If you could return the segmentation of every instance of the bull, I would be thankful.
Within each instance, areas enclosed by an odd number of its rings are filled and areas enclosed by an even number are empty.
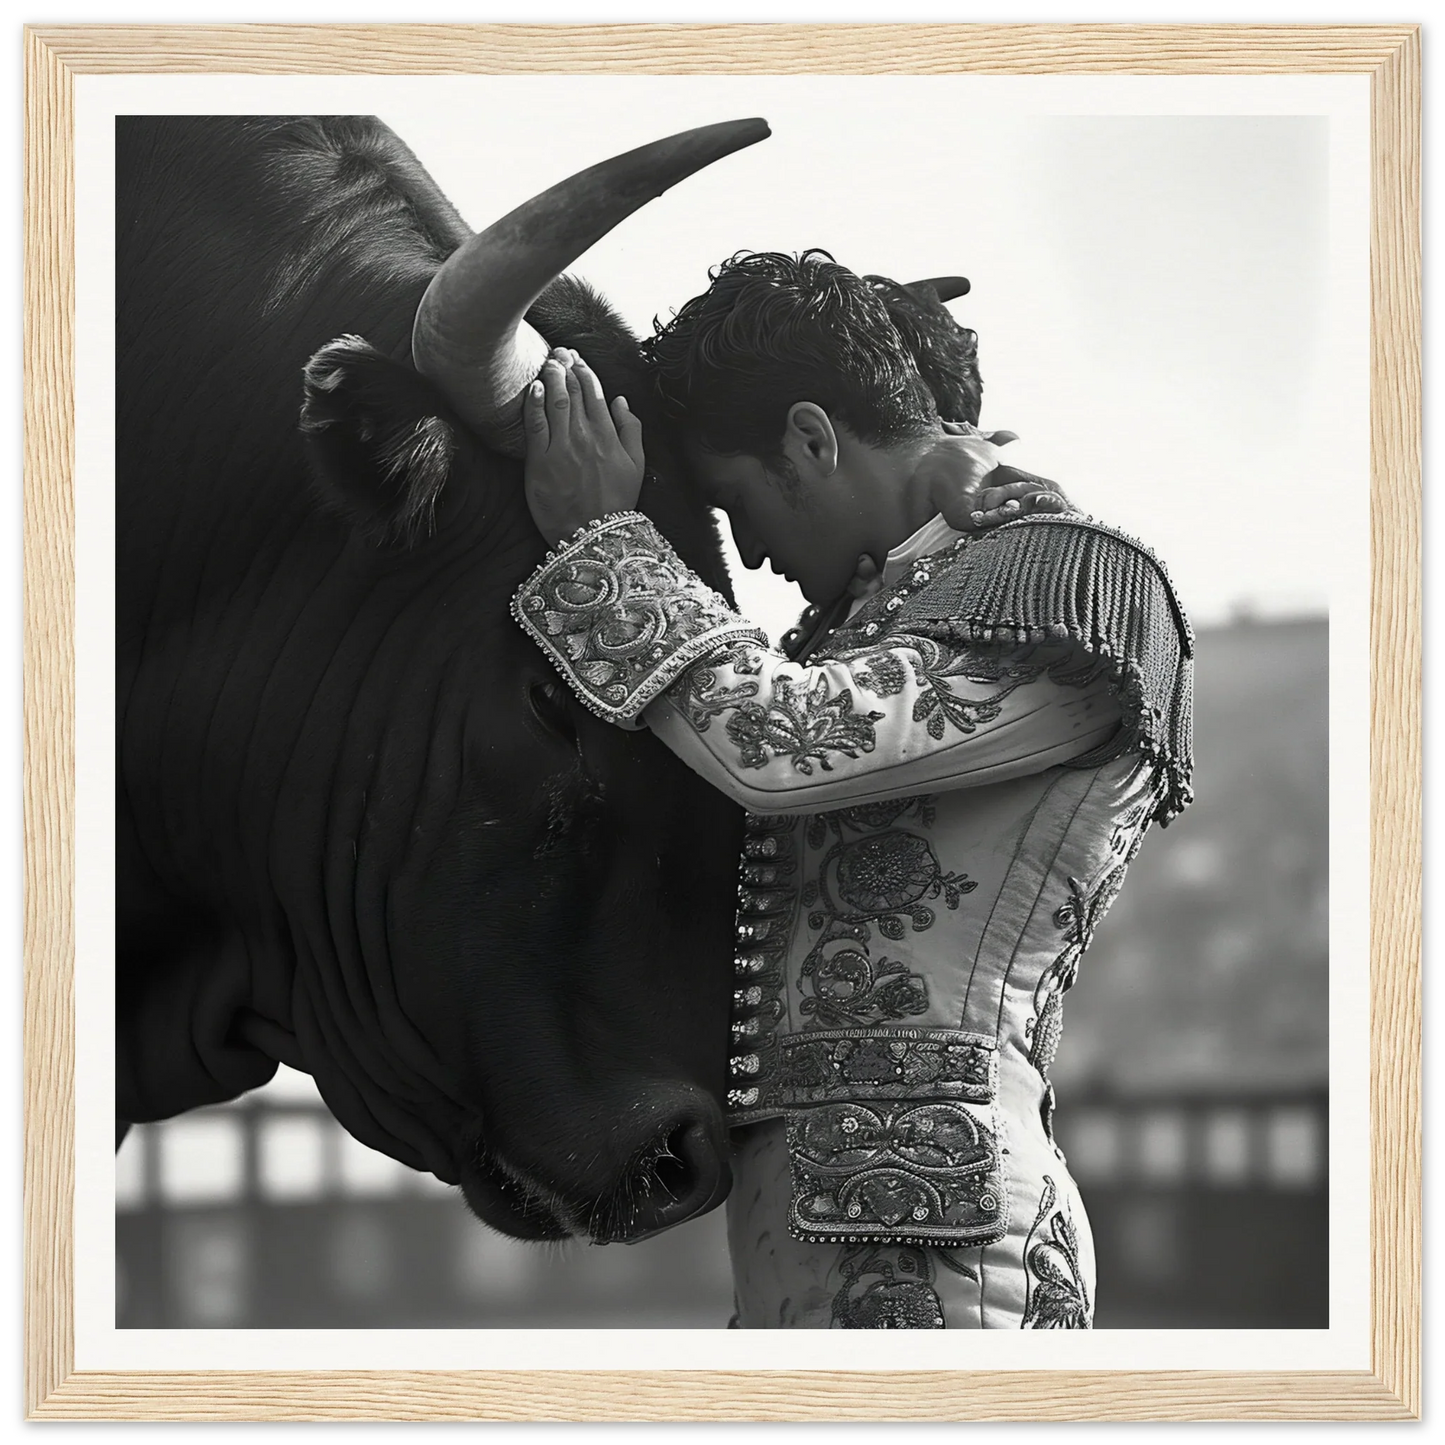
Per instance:
[[[730,1185],[723,1122],[739,811],[644,732],[625,733],[584,712],[508,615],[507,600],[543,555],[521,488],[520,396],[551,345],[574,346],[645,422],[649,469],[640,504],[693,569],[730,596],[714,522],[692,489],[681,445],[654,408],[641,347],[617,314],[564,268],[651,196],[769,133],[756,119],[689,131],[580,172],[474,236],[407,147],[374,117],[124,117],[116,129],[117,797],[117,1132],[256,1089],[283,1063],[310,1074],[336,1119],[361,1142],[456,1186],[482,1221],[518,1239],[641,1239],[718,1205]],[[956,276],[905,287],[874,277],[946,418],[976,422],[980,392],[973,339],[939,304],[968,289]]]
[[[577,347],[647,423],[650,473],[641,504],[695,570],[727,591],[715,527],[648,397],[640,347],[616,313],[563,270],[601,235],[667,186],[768,134],[761,120],[706,126],[582,171],[474,236],[401,140],[373,118],[130,117],[117,120],[117,825],[117,1128],[232,1098],[269,1080],[280,1061],[310,1074],[339,1123],[365,1144],[456,1186],[484,1222],[516,1238],[639,1239],[716,1206],[730,1184],[722,1119],[739,812],[645,733],[625,734],[580,709],[507,615],[507,600],[544,553],[522,496],[520,396],[551,344]]]

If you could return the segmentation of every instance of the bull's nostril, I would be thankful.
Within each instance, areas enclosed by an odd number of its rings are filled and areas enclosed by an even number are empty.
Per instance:
[[[640,1239],[692,1218],[720,1203],[731,1179],[720,1148],[704,1122],[688,1118],[670,1128],[637,1161],[626,1193],[632,1198],[631,1218],[623,1222],[625,1238]]]
[[[688,1188],[688,1164],[673,1149],[673,1140],[669,1139],[666,1152],[656,1158],[647,1170],[646,1181],[653,1189],[671,1199],[681,1199]]]
[[[653,1159],[648,1167],[652,1185],[664,1195],[674,1200],[682,1199],[688,1192],[692,1170],[689,1161],[690,1151],[684,1139],[693,1124],[685,1124],[673,1130],[664,1141],[661,1151]]]

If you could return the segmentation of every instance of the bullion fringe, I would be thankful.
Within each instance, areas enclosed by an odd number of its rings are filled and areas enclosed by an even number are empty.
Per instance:
[[[969,542],[954,562],[906,599],[888,619],[888,631],[921,633],[943,640],[1015,645],[1070,639],[1109,662],[1110,679],[1118,695],[1125,722],[1114,739],[1069,764],[1076,767],[1097,766],[1127,751],[1138,750],[1158,765],[1164,785],[1152,819],[1165,826],[1191,802],[1194,636],[1163,564],[1141,543],[1110,527],[1080,517],[1039,514],[1006,525]]]

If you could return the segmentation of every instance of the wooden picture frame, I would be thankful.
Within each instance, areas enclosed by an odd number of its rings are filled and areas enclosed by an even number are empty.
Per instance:
[[[25,1286],[27,1413],[36,1419],[955,1420],[1414,1419],[1420,1414],[1421,1216],[1420,1129],[1420,683],[1421,589],[1420,36],[1418,26],[909,25],[323,26],[36,27],[26,31],[25,406]],[[74,995],[74,299],[73,76],[210,71],[254,74],[647,73],[1332,74],[1368,75],[1372,105],[1371,338],[1371,949],[1370,962],[1371,1270],[1370,1369],[1358,1372],[1084,1371],[383,1371],[79,1372],[73,1367]]]

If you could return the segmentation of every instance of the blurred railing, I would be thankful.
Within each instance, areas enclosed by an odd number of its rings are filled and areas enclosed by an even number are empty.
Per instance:
[[[483,1226],[469,1213],[458,1191],[361,1145],[333,1121],[308,1077],[283,1069],[274,1084],[230,1104],[131,1130],[117,1157],[117,1322],[120,1327],[725,1327],[732,1306],[723,1217],[720,1211],[639,1245],[531,1244],[510,1240]]]
[[[638,1246],[530,1245],[506,1239],[476,1222],[454,1190],[364,1147],[335,1124],[306,1077],[285,1072],[277,1084],[230,1104],[132,1130],[117,1158],[118,1323],[123,1327],[608,1327],[724,1327],[731,1297],[722,1210]],[[1326,1100],[1316,1093],[1132,1099],[1096,1095],[1069,1100],[1056,1120],[1056,1133],[1084,1194],[1098,1251],[1099,1327],[1307,1327],[1327,1324]]]
[[[1324,1089],[1225,1095],[1128,1098],[1095,1094],[1068,1099],[1056,1118],[1055,1131],[1085,1200],[1094,1235],[1098,1273],[1097,1328],[1325,1328],[1328,1324],[1328,1107]]]

